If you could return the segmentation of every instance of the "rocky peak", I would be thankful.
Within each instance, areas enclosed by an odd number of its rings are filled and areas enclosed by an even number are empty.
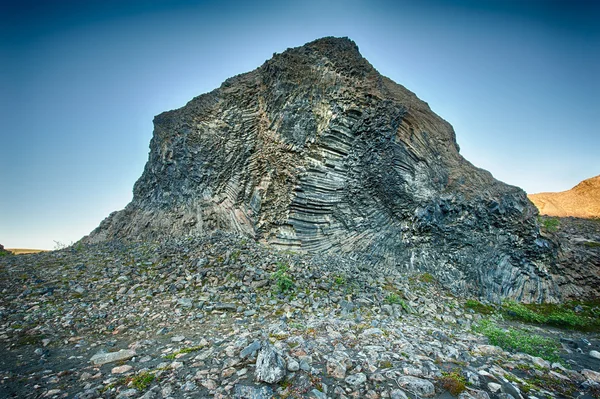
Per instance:
[[[510,297],[529,301],[556,300],[560,294],[545,268],[553,259],[552,244],[539,235],[537,212],[523,191],[495,180],[490,173],[473,166],[460,155],[453,128],[406,88],[379,74],[360,54],[355,43],[346,38],[324,38],[278,54],[254,71],[227,79],[220,88],[191,100],[185,107],[157,115],[146,168],[134,188],[134,199],[124,210],[111,214],[86,240],[92,243],[116,238],[134,240],[209,233],[218,229],[238,233],[276,248],[300,252],[346,254],[374,267],[431,273],[456,293],[477,293],[492,299]]]

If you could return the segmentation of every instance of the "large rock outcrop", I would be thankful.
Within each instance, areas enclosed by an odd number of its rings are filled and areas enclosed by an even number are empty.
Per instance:
[[[237,232],[275,247],[297,251],[345,253],[362,263],[402,269],[428,271],[458,293],[482,294],[491,299],[510,297],[527,301],[557,300],[559,293],[544,266],[552,262],[553,245],[538,234],[537,211],[521,189],[496,181],[489,172],[476,168],[460,155],[453,128],[406,88],[379,74],[360,54],[354,42],[345,38],[324,38],[276,55],[256,70],[226,80],[219,89],[192,99],[185,107],[155,116],[149,159],[143,174],[134,187],[134,200],[123,210],[111,214],[86,240],[93,242],[116,238],[135,239],[154,239],[165,236],[203,233],[217,229]]]

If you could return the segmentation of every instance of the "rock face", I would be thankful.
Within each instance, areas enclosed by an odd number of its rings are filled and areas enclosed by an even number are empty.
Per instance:
[[[521,189],[496,181],[489,172],[476,168],[460,155],[453,128],[408,90],[378,73],[360,54],[354,42],[345,38],[324,38],[275,55],[258,69],[226,80],[219,89],[192,99],[185,107],[155,116],[149,159],[143,174],[135,185],[133,201],[123,210],[111,214],[85,241],[93,242],[115,239],[156,239],[166,236],[204,233],[218,229],[237,232],[277,248],[303,252],[345,253],[364,263],[383,267],[428,271],[457,293],[481,294],[491,299],[510,297],[527,301],[556,300],[559,294],[544,266],[551,262],[552,244],[539,235],[536,210]]]
[[[553,193],[549,192],[536,194],[531,194],[527,197],[536,205],[542,215],[564,217],[593,218],[600,218],[600,175],[599,175],[583,181],[571,189],[566,191]]]
[[[562,299],[567,300],[600,299],[600,220],[568,217],[564,218],[557,218],[541,217],[542,225],[549,220],[554,222],[553,227],[549,229],[545,227],[541,230],[544,238],[553,243],[552,247],[556,250],[556,256],[557,262],[549,269],[561,293]]]

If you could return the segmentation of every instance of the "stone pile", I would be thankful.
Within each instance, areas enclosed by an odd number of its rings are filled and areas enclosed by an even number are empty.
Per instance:
[[[60,251],[0,258],[0,391],[5,398],[234,398],[238,399],[299,398],[515,398],[595,397],[600,391],[599,334],[545,330],[529,326],[530,331],[563,339],[563,362],[552,363],[534,356],[504,351],[470,328],[483,317],[464,307],[464,301],[442,288],[430,275],[391,273],[343,256],[278,253],[241,237],[218,233],[211,236],[178,238],[158,243],[124,243],[116,241],[92,245],[79,245]],[[454,374],[465,380],[466,389],[453,395],[445,380]]]

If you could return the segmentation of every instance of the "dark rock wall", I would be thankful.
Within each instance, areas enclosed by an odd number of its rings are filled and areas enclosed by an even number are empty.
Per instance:
[[[158,115],[154,120],[155,130],[145,171],[134,187],[134,200],[122,211],[113,213],[86,239],[92,242],[115,238],[152,239],[167,235],[195,234],[218,229],[238,232],[284,250],[353,253],[359,262],[384,264],[399,269],[428,271],[458,293],[479,294],[495,300],[505,296],[528,301],[556,301],[560,295],[545,266],[553,262],[553,244],[539,235],[536,218],[537,212],[522,190],[497,181],[486,171],[476,168],[460,156],[452,127],[411,92],[379,74],[359,53],[355,43],[347,39],[326,38],[280,53],[254,71],[228,79],[220,88],[195,98],[183,108]]]

